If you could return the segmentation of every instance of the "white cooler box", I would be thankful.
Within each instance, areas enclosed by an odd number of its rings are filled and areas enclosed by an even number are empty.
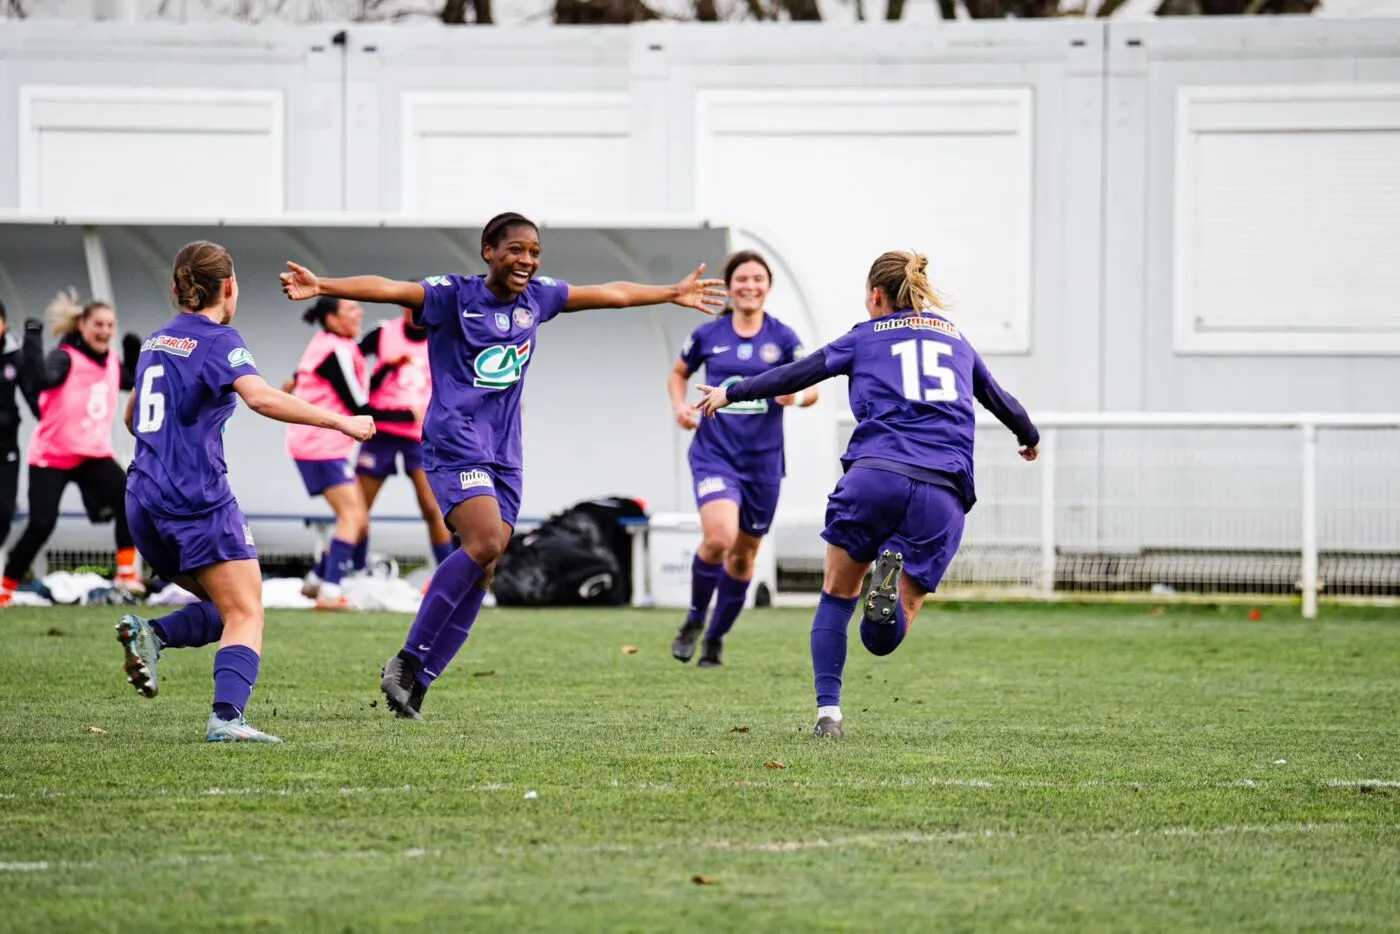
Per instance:
[[[647,529],[647,568],[651,606],[688,609],[690,601],[691,570],[694,554],[702,539],[698,513],[659,513],[649,517]],[[772,533],[764,538],[756,557],[753,581],[746,598],[746,607],[771,604],[776,591],[776,547]]]

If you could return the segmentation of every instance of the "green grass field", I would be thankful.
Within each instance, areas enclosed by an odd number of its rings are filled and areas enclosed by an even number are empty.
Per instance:
[[[140,699],[122,678],[111,610],[7,610],[0,617],[0,929],[18,931],[798,930],[1393,930],[1400,920],[1400,612],[1331,610],[1312,624],[1279,607],[1251,623],[1244,608],[946,606],[928,609],[900,650],[886,660],[869,657],[853,635],[846,679],[847,739],[817,743],[808,734],[814,717],[805,610],[761,610],[741,617],[718,672],[680,666],[667,654],[676,613],[486,611],[459,662],[430,693],[421,725],[395,721],[378,701],[378,667],[403,638],[405,616],[273,613],[250,720],[288,741],[278,748],[204,745],[212,649],[167,651],[158,699]]]

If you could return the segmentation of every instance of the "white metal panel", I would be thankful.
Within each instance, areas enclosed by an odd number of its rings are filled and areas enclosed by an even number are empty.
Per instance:
[[[1183,87],[1178,90],[1174,248],[1174,297],[1175,347],[1180,352],[1267,354],[1400,353],[1400,267],[1395,251],[1400,239],[1400,83],[1273,86]]]
[[[802,265],[820,271],[821,287],[814,292],[819,318],[828,328],[862,313],[863,281],[873,259],[887,249],[917,248],[931,256],[930,278],[955,301],[951,314],[985,352],[1025,352],[1030,344],[1032,93],[1029,88],[984,89],[850,89],[762,91],[706,90],[698,93],[695,199],[699,211],[731,217],[759,219],[777,234],[802,245]]]
[[[62,212],[90,210],[96,204],[109,211],[158,212],[178,217],[281,212],[285,208],[283,95],[278,91],[205,88],[93,87],[71,86],[26,86],[20,89],[20,202],[24,209]]]

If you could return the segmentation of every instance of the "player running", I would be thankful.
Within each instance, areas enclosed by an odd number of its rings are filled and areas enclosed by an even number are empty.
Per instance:
[[[214,659],[214,702],[205,733],[208,742],[282,742],[247,723],[244,714],[259,671],[264,620],[261,571],[251,532],[228,482],[221,434],[240,397],[257,413],[282,422],[316,426],[362,441],[375,433],[372,418],[330,412],[267,385],[241,336],[230,324],[236,311],[238,288],[230,255],[220,245],[198,240],[183,247],[175,257],[172,290],[179,313],[145,341],[136,366],[137,388],[128,405],[124,421],[137,440],[125,502],[131,531],[156,572],[199,596],[201,600],[153,622],[128,614],[116,626],[128,680],[147,698],[158,693],[157,660],[162,649],[221,643]]]
[[[42,349],[42,326],[36,321],[26,322],[23,356],[29,384],[39,390],[39,420],[29,443],[29,515],[26,527],[7,557],[0,587],[0,607],[11,604],[14,591],[57,526],[62,496],[70,481],[79,487],[87,514],[95,524],[114,519],[117,568],[114,586],[129,593],[141,595],[145,591],[124,510],[126,473],[116,461],[111,432],[117,412],[119,391],[130,390],[140,337],[129,333],[123,340],[123,361],[111,349],[118,322],[112,306],[98,300],[79,306],[75,292],[60,293],[46,308],[46,319],[59,344],[45,356]]]
[[[481,232],[481,256],[489,268],[485,276],[436,275],[419,282],[401,282],[373,276],[323,280],[293,262],[281,277],[283,290],[294,301],[325,295],[405,306],[414,311],[414,323],[426,328],[433,390],[424,427],[424,467],[442,513],[463,544],[435,572],[402,650],[385,664],[381,686],[389,705],[402,718],[419,719],[424,694],[461,648],[482,605],[493,565],[508,543],[518,516],[522,486],[520,405],[524,376],[537,351],[538,328],[561,312],[672,303],[713,313],[723,308],[722,281],[702,279],[703,265],[674,286],[651,286],[625,282],[579,287],[537,275],[542,250],[537,225],[517,213],[495,216]]]
[[[410,410],[417,416],[413,422],[376,419],[377,436],[361,445],[356,464],[356,472],[367,511],[371,509],[386,479],[398,472],[398,462],[414,486],[421,513],[425,521],[435,562],[440,565],[453,551],[451,535],[437,506],[423,466],[423,419],[432,390],[426,330],[411,323],[412,310],[406,308],[402,317],[385,320],[361,339],[358,346],[363,357],[376,359],[369,383],[369,405],[376,410]],[[367,565],[368,535],[355,546],[354,566],[358,571]]]
[[[702,542],[693,558],[690,610],[670,648],[677,661],[689,662],[702,631],[713,594],[714,604],[698,667],[708,668],[721,666],[723,640],[741,613],[752,578],[756,554],[775,514],[782,479],[785,474],[783,406],[810,406],[818,400],[815,388],[776,397],[772,406],[765,398],[726,407],[724,417],[697,423],[696,408],[685,399],[688,378],[703,365],[707,383],[723,387],[802,357],[801,340],[791,328],[763,310],[773,280],[766,260],[753,250],[733,253],[724,266],[731,307],[716,319],[699,326],[687,340],[667,381],[676,421],[683,429],[697,429],[688,456],[702,528]]]
[[[822,592],[810,635],[818,710],[814,736],[839,738],[844,734],[840,698],[849,624],[868,568],[875,562],[861,623],[861,641],[873,655],[888,655],[900,644],[929,593],[934,591],[957,551],[963,531],[965,514],[973,505],[974,398],[1015,433],[1024,460],[1036,459],[1040,435],[1020,403],[996,383],[981,358],[949,320],[931,310],[945,308],[926,279],[927,259],[916,253],[893,251],[878,257],[866,280],[866,307],[870,318],[805,359],[725,387],[698,387],[707,395],[699,407],[709,417],[733,403],[791,393],[836,375],[849,376],[850,407],[858,422],[842,461],[845,472],[828,501],[823,537],[828,544]]]
[[[317,610],[345,610],[351,607],[339,588],[343,578],[356,568],[355,547],[368,536],[368,509],[352,467],[353,441],[342,433],[304,424],[290,424],[287,430],[287,450],[295,461],[309,496],[323,496],[336,516],[336,526],[327,550],[317,567],[307,576],[302,593],[315,598]],[[382,411],[372,408],[366,393],[367,365],[357,343],[364,311],[356,302],[326,297],[309,306],[302,320],[319,328],[300,359],[290,391],[299,398],[345,416],[368,415],[379,421],[412,425],[418,416],[408,409]]]

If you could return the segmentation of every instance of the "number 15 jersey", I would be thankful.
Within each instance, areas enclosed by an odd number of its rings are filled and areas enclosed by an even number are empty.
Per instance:
[[[213,512],[234,499],[227,477],[222,432],[238,401],[232,383],[242,376],[259,375],[252,356],[237,329],[215,323],[202,314],[181,314],[152,334],[143,344],[136,367],[134,421],[137,451],[128,472],[127,493],[152,514],[170,518],[195,517]]]

